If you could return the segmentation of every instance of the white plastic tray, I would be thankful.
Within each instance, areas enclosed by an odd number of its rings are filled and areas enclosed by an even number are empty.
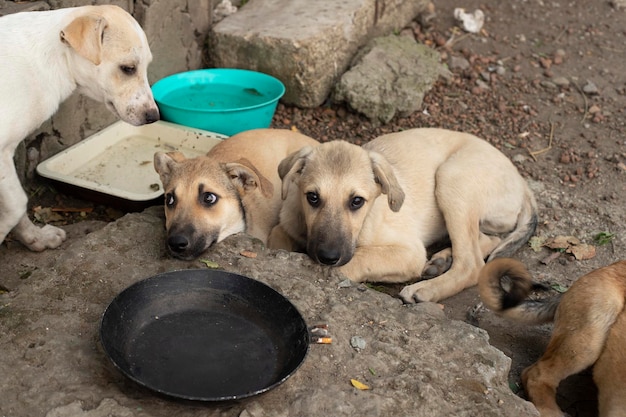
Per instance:
[[[152,200],[162,195],[163,191],[159,176],[154,168],[153,158],[156,151],[179,151],[189,158],[205,154],[216,144],[228,136],[162,121],[138,127],[119,121],[50,158],[37,165],[37,171],[41,176],[65,183],[127,200],[140,202]]]

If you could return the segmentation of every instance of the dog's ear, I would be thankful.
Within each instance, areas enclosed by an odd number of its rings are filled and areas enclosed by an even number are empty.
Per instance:
[[[154,156],[154,166],[155,170],[159,175],[164,186],[168,183],[175,168],[176,168],[177,164],[185,160],[186,158],[182,153],[178,152],[171,152],[167,153],[163,152],[157,152]]]
[[[81,56],[87,59],[97,66],[101,63],[101,56],[104,31],[107,26],[107,21],[102,16],[94,15],[84,15],[76,18],[65,27],[60,33],[61,40],[69,45]]]
[[[382,193],[387,195],[388,203],[391,210],[395,212],[399,211],[404,202],[405,194],[398,182],[392,167],[385,157],[378,153],[374,152],[369,153],[375,179],[378,184],[380,184]]]
[[[290,184],[295,181],[295,175],[301,173],[301,172],[305,165],[307,158],[314,149],[310,146],[306,146],[288,156],[280,162],[278,169],[279,176],[282,180],[281,196],[282,200],[286,199]]]
[[[264,197],[269,198],[273,195],[274,190],[273,185],[269,180],[262,175],[250,161],[244,158],[242,158],[235,162],[225,164],[224,167],[232,182],[239,187],[245,192],[251,191],[259,187]]]

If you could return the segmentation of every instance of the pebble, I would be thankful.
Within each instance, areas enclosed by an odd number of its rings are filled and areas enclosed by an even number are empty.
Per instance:
[[[553,62],[556,65],[561,65],[563,62],[566,54],[564,50],[562,49],[558,49],[555,53],[554,55]]]
[[[591,114],[595,114],[600,112],[601,111],[600,107],[596,105],[592,105],[589,109],[588,112]]]
[[[342,280],[344,281],[339,282],[338,287],[341,288],[348,288],[352,287],[352,281],[348,279]]]
[[[353,336],[350,340],[350,344],[354,349],[361,350],[365,349],[366,345],[366,342],[364,338],[360,336]]]
[[[587,82],[582,88],[583,92],[590,95],[595,95],[599,93],[597,86],[591,81],[587,80]]]
[[[477,86],[481,89],[489,90],[490,88],[488,84],[484,81],[479,79],[476,81]]]
[[[566,77],[554,77],[552,80],[552,84],[553,82],[556,86],[563,87],[569,86],[570,82]]]
[[[453,56],[451,56],[449,62],[449,67],[451,70],[458,69],[462,70],[466,69],[470,67],[470,64],[468,60],[463,57]]]
[[[556,84],[550,81],[541,81],[540,85],[545,88],[548,89],[553,90],[558,88]]]

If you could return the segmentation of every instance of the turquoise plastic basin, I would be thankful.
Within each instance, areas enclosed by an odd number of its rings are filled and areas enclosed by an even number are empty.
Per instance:
[[[223,134],[230,136],[243,131],[258,128],[266,128],[270,126],[278,101],[285,94],[285,88],[281,81],[269,75],[249,70],[220,68],[196,70],[174,74],[161,79],[152,86],[153,95],[161,113],[161,118],[170,122]]]

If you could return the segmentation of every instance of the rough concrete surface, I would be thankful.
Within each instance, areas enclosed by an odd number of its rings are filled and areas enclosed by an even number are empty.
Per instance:
[[[245,401],[207,406],[173,401],[155,395],[123,377],[109,362],[100,347],[98,333],[101,314],[117,293],[136,281],[164,271],[204,267],[199,261],[181,261],[168,258],[165,251],[163,208],[156,206],[141,213],[129,214],[110,224],[89,223],[66,226],[71,238],[59,249],[33,254],[14,242],[0,249],[3,285],[11,290],[0,295],[0,416],[12,417],[119,416],[324,416],[535,416],[533,406],[511,393],[507,381],[510,359],[489,345],[486,332],[462,322],[449,320],[437,305],[426,303],[415,306],[403,306],[399,300],[363,286],[339,286],[343,278],[312,262],[305,255],[265,249],[260,243],[244,235],[232,237],[212,248],[203,256],[226,270],[243,274],[267,283],[290,299],[298,308],[309,325],[324,323],[329,325],[333,341],[331,345],[313,345],[304,363],[289,380],[272,391]],[[366,345],[362,350],[355,350],[349,342],[353,336],[360,336]],[[359,391],[350,384],[352,377],[369,385],[371,390]],[[243,249],[257,253],[257,258],[241,256]]]

